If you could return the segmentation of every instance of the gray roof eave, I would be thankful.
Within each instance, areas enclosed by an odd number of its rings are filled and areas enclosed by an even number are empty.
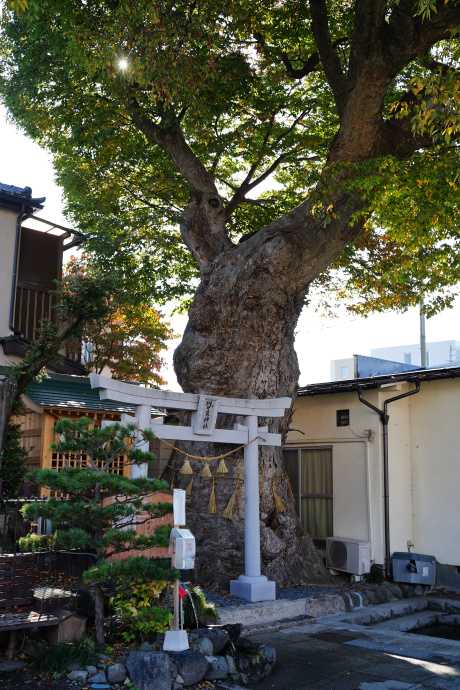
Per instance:
[[[355,392],[358,388],[367,389],[375,389],[392,384],[420,381],[431,381],[450,378],[456,378],[460,377],[460,364],[441,367],[433,367],[425,369],[420,369],[399,374],[376,376],[368,378],[352,379],[320,383],[311,384],[298,388],[298,396],[312,396],[337,393]]]

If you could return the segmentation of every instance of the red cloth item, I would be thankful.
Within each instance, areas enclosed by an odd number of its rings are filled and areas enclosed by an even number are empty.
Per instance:
[[[187,593],[183,587],[179,586],[179,598],[182,599],[186,596]]]

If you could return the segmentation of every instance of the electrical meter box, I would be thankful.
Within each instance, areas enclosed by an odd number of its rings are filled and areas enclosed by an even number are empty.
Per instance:
[[[195,538],[191,532],[187,529],[181,528],[174,528],[171,533],[170,540],[171,566],[179,570],[186,570],[194,568],[194,564],[196,552]]]
[[[395,552],[393,555],[393,575],[394,581],[415,584],[430,585],[434,585],[436,580],[436,560],[434,556],[408,552]]]

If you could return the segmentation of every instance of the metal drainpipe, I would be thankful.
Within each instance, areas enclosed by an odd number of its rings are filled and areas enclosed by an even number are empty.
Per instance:
[[[391,559],[390,548],[389,500],[389,474],[388,451],[388,428],[389,416],[387,412],[387,408],[390,403],[415,394],[420,391],[420,380],[415,380],[416,389],[391,398],[384,402],[384,409],[381,410],[363,398],[362,393],[362,389],[358,386],[357,390],[360,401],[378,414],[382,424],[383,438],[383,452],[384,496],[384,517],[385,539],[385,577],[390,580],[392,576],[390,564]]]
[[[29,216],[29,214],[25,213],[25,205],[23,204],[21,208],[21,211],[17,217],[16,228],[16,232],[13,267],[12,282],[10,305],[10,319],[9,328],[14,334],[23,336],[22,332],[14,327],[14,316],[16,297],[16,288],[19,253],[21,229],[24,216]]]

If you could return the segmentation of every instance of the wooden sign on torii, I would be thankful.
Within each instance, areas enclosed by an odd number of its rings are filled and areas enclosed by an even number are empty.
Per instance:
[[[135,421],[140,430],[150,428],[159,439],[209,442],[242,445],[247,444],[244,449],[244,487],[245,573],[230,582],[230,593],[254,602],[276,599],[276,584],[261,574],[260,559],[259,476],[258,465],[259,445],[281,446],[281,434],[268,433],[268,427],[258,427],[258,418],[280,418],[291,405],[291,398],[261,400],[229,398],[150,389],[92,374],[90,380],[92,388],[100,391],[100,399],[135,405]],[[151,419],[151,406],[179,410],[191,410],[191,427],[163,425],[163,418]],[[227,414],[245,416],[245,424],[235,424],[234,429],[215,429],[217,412]],[[132,465],[132,477],[147,476],[147,465]],[[122,421],[133,421],[132,417],[123,414]],[[146,442],[144,450],[149,450]]]

